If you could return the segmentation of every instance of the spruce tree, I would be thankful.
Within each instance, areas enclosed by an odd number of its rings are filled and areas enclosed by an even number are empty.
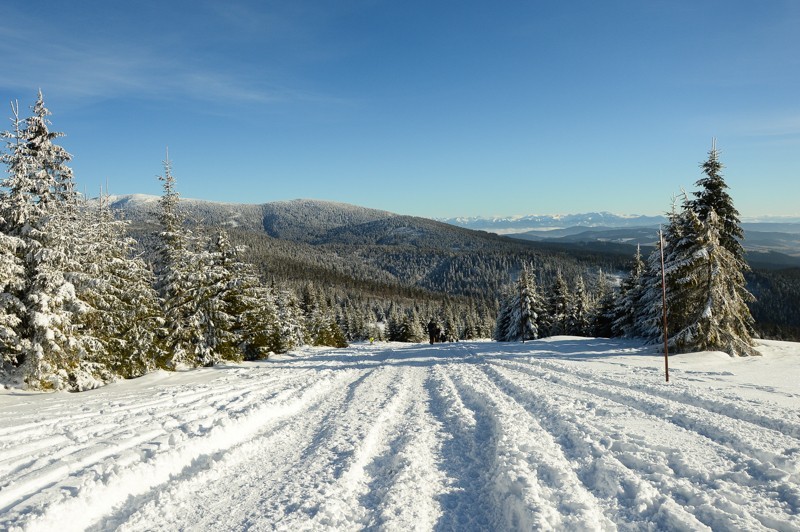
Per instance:
[[[3,191],[0,205],[5,235],[21,239],[23,245],[15,248],[24,251],[21,257],[26,282],[15,296],[21,304],[15,307],[20,313],[17,324],[17,335],[21,340],[18,361],[23,365],[26,383],[33,388],[58,389],[74,387],[85,340],[79,333],[73,323],[76,315],[85,311],[85,306],[76,296],[74,287],[64,276],[75,260],[77,204],[72,171],[67,164],[72,158],[62,147],[53,142],[64,134],[49,131],[49,114],[40,91],[32,109],[33,114],[25,120],[22,128],[17,108],[12,106],[14,113],[14,130],[3,135],[8,141],[9,152],[2,157],[7,166],[8,176],[2,183]]]
[[[702,221],[696,212],[687,206],[680,219],[683,237],[680,255],[673,255],[665,270],[670,280],[668,302],[670,326],[670,342],[678,351],[685,352],[707,350],[717,350],[724,351],[733,356],[758,355],[750,336],[752,328],[752,318],[746,304],[751,297],[745,287],[744,277],[733,254],[722,243],[723,223],[714,210],[709,211],[707,218]]]
[[[224,231],[220,231],[214,241],[216,257],[219,262],[218,267],[225,271],[225,283],[221,291],[224,304],[224,310],[232,319],[230,347],[236,347],[247,361],[267,358],[270,352],[276,352],[280,349],[279,334],[278,310],[272,290],[261,282],[252,266],[244,262],[239,258],[237,250],[231,245],[227,235]],[[232,351],[224,358],[237,359],[241,355]]]
[[[568,334],[569,330],[569,313],[573,304],[571,295],[567,284],[560,269],[556,275],[547,304],[547,332],[548,336],[552,336]]]
[[[695,199],[689,202],[689,206],[698,216],[701,221],[706,222],[713,211],[716,215],[720,224],[719,237],[720,243],[732,254],[737,263],[737,267],[745,271],[747,267],[744,257],[744,251],[740,241],[745,237],[739,218],[739,213],[733,204],[733,200],[727,191],[728,187],[724,180],[721,172],[724,167],[719,158],[719,152],[714,139],[711,149],[708,153],[708,159],[701,164],[702,173],[706,175],[695,183],[699,189],[693,193]]]
[[[127,223],[114,217],[106,197],[102,193],[95,203],[82,205],[80,213],[87,227],[79,244],[79,255],[82,259],[74,262],[74,267],[68,274],[68,278],[75,287],[77,297],[87,306],[86,311],[78,315],[75,323],[85,336],[85,347],[80,369],[88,386],[93,378],[105,382],[119,376],[129,378],[139,376],[155,369],[159,355],[156,333],[163,323],[160,304],[153,286],[153,275],[146,264],[137,254],[137,244],[127,233]]]
[[[575,284],[575,289],[570,310],[568,322],[568,334],[581,336],[585,336],[590,333],[590,307],[589,298],[585,286],[585,282],[582,275],[578,275]]]
[[[533,340],[540,337],[540,321],[544,313],[544,303],[538,291],[533,272],[524,266],[513,288],[507,290],[497,318],[495,329],[494,338],[499,341],[518,341]]]
[[[694,193],[694,200],[684,200],[683,210],[679,215],[673,214],[666,234],[665,257],[665,274],[667,286],[667,301],[670,342],[680,351],[718,349],[733,355],[758,355],[752,343],[753,319],[746,304],[754,299],[745,287],[744,272],[749,270],[740,241],[743,237],[738,215],[721,174],[722,165],[714,143],[707,159],[702,165],[705,176],[696,183],[701,188]]]
[[[163,304],[164,326],[159,337],[164,347],[164,358],[157,364],[168,369],[174,369],[182,365],[194,366],[205,363],[209,356],[208,347],[205,343],[204,325],[207,320],[203,312],[202,301],[197,299],[199,278],[198,259],[191,246],[195,243],[191,231],[185,226],[183,218],[178,211],[179,197],[168,154],[163,163],[165,173],[158,178],[163,184],[163,193],[159,203],[160,230],[156,268],[156,288]]]
[[[194,284],[192,288],[196,305],[196,319],[202,330],[204,348],[198,352],[198,363],[204,366],[211,366],[223,360],[241,361],[242,357],[239,347],[243,340],[234,307],[239,299],[237,293],[239,288],[234,270],[233,255],[224,233],[218,233],[216,239],[211,240],[200,233],[195,240],[197,248],[194,253]]]
[[[28,218],[27,212],[34,207],[26,200],[24,180],[30,177],[30,173],[26,168],[28,161],[23,151],[21,125],[18,112],[18,105],[12,104],[13,118],[12,116],[13,132],[4,131],[0,135],[7,140],[8,153],[0,153],[0,159],[6,166],[7,177],[2,181],[2,186],[8,188],[0,193],[0,353],[0,365],[7,363],[16,366],[22,362],[24,341],[22,326],[27,312],[22,299],[26,285],[26,272],[24,258],[25,241],[21,237],[20,221]],[[15,185],[15,191],[9,188]]]
[[[273,344],[278,346],[275,351],[281,353],[285,352],[305,344],[306,333],[304,325],[304,315],[296,295],[290,290],[283,290],[277,294],[276,301],[277,305],[280,328],[274,340]]]
[[[661,264],[661,245],[658,241],[656,247],[647,258],[640,282],[641,289],[635,302],[636,315],[635,313],[634,335],[644,339],[649,343],[663,343],[663,298]],[[666,254],[669,245],[668,241],[664,246]]]
[[[305,330],[307,334],[306,343],[318,346],[347,347],[344,335],[335,319],[333,312],[325,298],[316,286],[308,283],[302,288],[300,299],[300,306],[305,316]]]
[[[25,269],[20,256],[24,247],[24,243],[20,238],[9,236],[0,231],[0,366],[6,363],[16,366],[19,362],[23,341],[19,329],[26,309],[19,297],[25,286]]]
[[[533,340],[539,338],[540,334],[539,326],[544,310],[544,303],[538,291],[533,272],[526,265],[523,269],[518,280],[518,295],[517,300],[519,304],[511,306],[514,312],[511,322],[516,322],[517,326],[517,331],[516,336],[521,340]]]
[[[638,310],[638,303],[643,291],[642,279],[645,269],[645,265],[641,257],[640,249],[638,246],[628,274],[621,284],[619,292],[614,304],[613,315],[612,333],[614,336],[633,337],[637,335],[636,326],[636,321]]]
[[[500,296],[500,306],[498,310],[493,334],[493,338],[498,341],[510,341],[511,332],[514,328],[512,318],[514,309],[519,300],[514,297],[513,289],[509,288]]]
[[[612,327],[615,316],[614,312],[616,300],[616,293],[605,273],[601,270],[597,278],[595,291],[597,302],[593,309],[591,320],[592,335],[607,338],[613,336]]]

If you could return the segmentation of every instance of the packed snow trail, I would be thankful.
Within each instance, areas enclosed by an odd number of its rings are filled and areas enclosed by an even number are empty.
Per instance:
[[[81,394],[42,394],[8,391],[0,395],[0,525],[3,530],[545,530],[800,530],[800,390],[793,381],[800,365],[800,344],[765,343],[765,357],[742,360],[705,353],[673,357],[673,382],[664,384],[660,358],[652,349],[627,342],[563,337],[520,344],[478,343],[357,345],[341,350],[311,349],[267,361],[170,374],[161,372]]]

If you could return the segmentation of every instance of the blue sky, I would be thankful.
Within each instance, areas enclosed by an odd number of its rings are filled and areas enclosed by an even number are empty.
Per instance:
[[[742,216],[800,214],[800,1],[788,0],[507,1],[413,1],[351,0],[329,1],[42,1],[5,5],[0,25],[0,100],[31,106],[40,87],[52,114],[53,129],[67,133],[61,142],[71,153],[78,186],[92,196],[107,182],[112,193],[160,193],[161,162],[168,145],[181,196],[221,201],[254,203],[297,198],[325,199],[427,217],[572,213],[603,210],[621,213],[658,214],[668,210],[673,195],[693,188],[713,137],[717,138],[731,194]]]

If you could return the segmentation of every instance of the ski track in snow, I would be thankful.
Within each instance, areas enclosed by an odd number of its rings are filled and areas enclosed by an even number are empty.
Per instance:
[[[800,530],[800,416],[797,409],[766,400],[741,398],[726,372],[678,371],[670,384],[663,383],[657,357],[649,364],[625,362],[626,343],[610,350],[614,360],[579,359],[574,339],[509,346],[493,343],[356,345],[344,350],[313,350],[268,361],[174,374],[159,373],[80,394],[6,394],[0,398],[0,530],[437,530]],[[784,394],[800,407],[800,395]]]

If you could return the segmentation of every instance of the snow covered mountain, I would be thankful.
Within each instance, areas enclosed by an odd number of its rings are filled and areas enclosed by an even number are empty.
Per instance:
[[[517,234],[534,232],[544,235],[546,231],[577,233],[583,228],[602,229],[641,228],[656,228],[667,223],[666,216],[628,215],[605,212],[589,212],[591,213],[550,215],[524,215],[504,217],[459,217],[438,219],[443,222],[467,228],[492,232],[499,234]],[[745,229],[787,233],[800,233],[800,217],[763,216],[755,218],[743,218]]]
[[[181,198],[180,207],[189,219],[208,225],[217,225],[264,231],[271,236],[293,240],[310,241],[320,234],[335,228],[356,225],[398,216],[390,212],[327,201],[303,199],[254,204],[227,203]],[[157,218],[159,196],[135,194],[137,195],[110,196],[111,208],[121,212],[129,220],[141,222],[154,222]]]
[[[536,215],[496,218],[450,218],[442,221],[463,227],[487,231],[531,241],[567,244],[608,243],[651,246],[657,241],[658,228],[667,224],[666,218],[661,216],[621,215],[602,212],[565,215]],[[746,219],[742,225],[746,235],[743,245],[747,251],[763,254],[775,252],[800,258],[800,218],[780,217],[762,217],[755,219]],[[789,265],[798,265],[792,261]]]
[[[606,212],[562,215],[535,215],[499,218],[455,218],[434,220],[409,216],[337,202],[307,199],[301,199],[254,204],[225,203],[183,198],[180,205],[189,219],[208,225],[234,227],[265,233],[271,237],[310,244],[337,243],[374,245],[395,244],[425,245],[442,248],[478,249],[498,243],[486,232],[531,241],[571,246],[601,245],[606,252],[631,253],[618,245],[654,245],[659,225],[666,223],[666,218],[658,216],[620,215]],[[747,251],[756,253],[757,261],[784,266],[800,266],[800,219],[768,217],[743,223],[746,234],[744,245]],[[128,219],[138,222],[156,222],[159,196],[137,195],[111,196],[111,205]],[[460,232],[455,228],[466,229],[474,232]]]
[[[656,227],[660,224],[665,224],[667,220],[664,216],[622,215],[605,212],[593,212],[591,213],[555,215],[531,215],[504,217],[461,217],[442,219],[440,221],[467,228],[492,232],[499,234],[524,233],[530,231],[539,230],[541,231],[574,227],[605,227],[610,228],[633,227]]]

